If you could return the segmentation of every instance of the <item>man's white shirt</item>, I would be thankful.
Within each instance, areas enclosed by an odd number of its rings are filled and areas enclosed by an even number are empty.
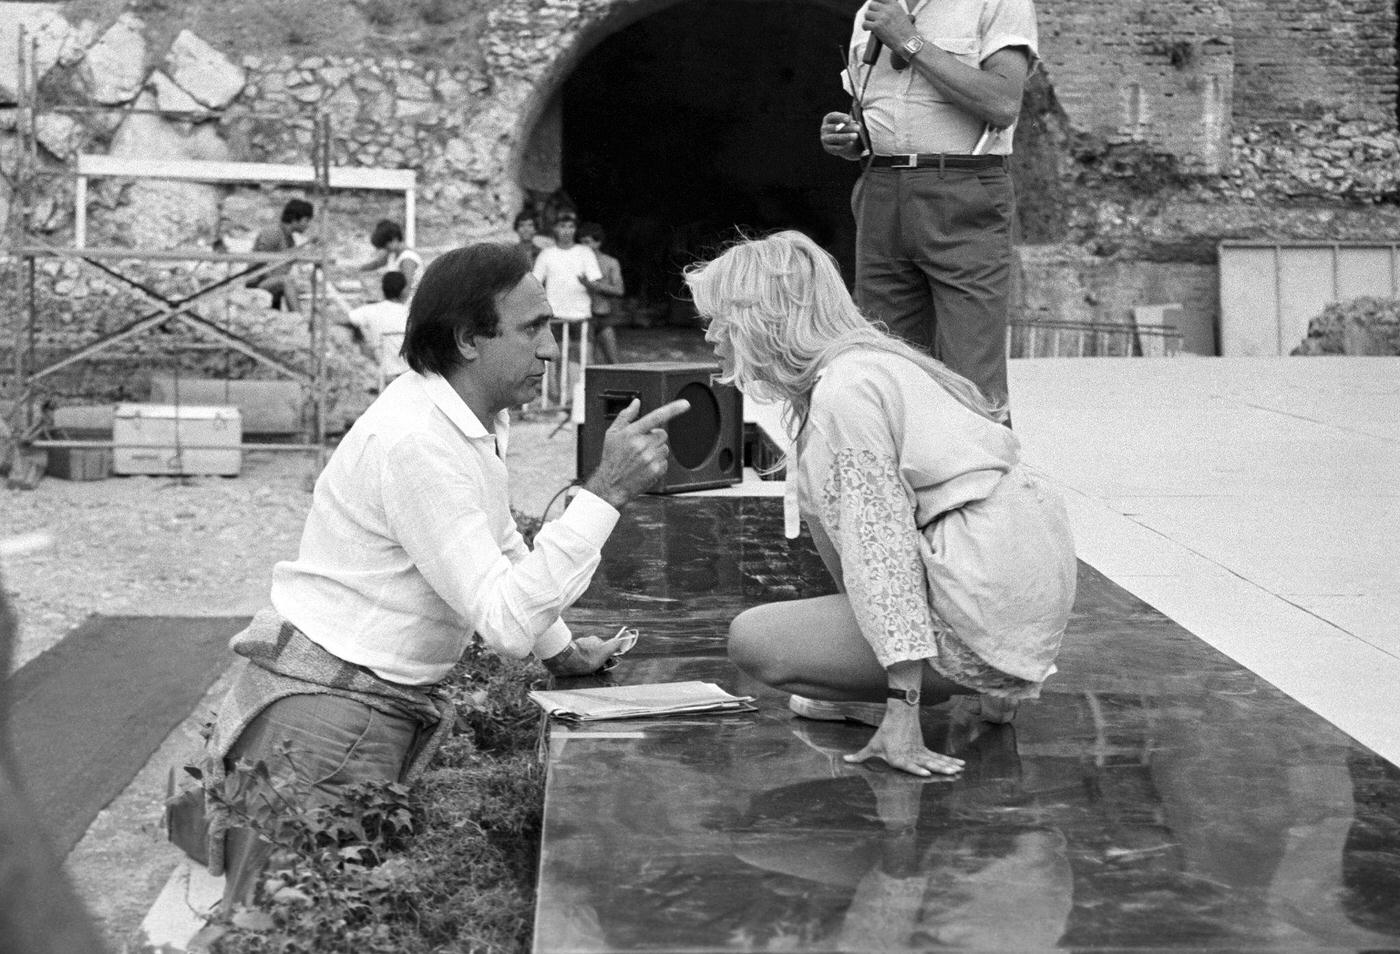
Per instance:
[[[541,528],[532,550],[526,547],[511,516],[505,462],[508,416],[502,411],[489,432],[444,378],[410,371],[395,379],[346,434],[317,482],[297,559],[275,565],[271,599],[276,611],[329,652],[393,682],[415,685],[435,684],[447,675],[476,631],[494,651],[520,659],[530,653],[545,659],[563,650],[572,637],[559,614],[586,590],[619,513],[587,490],[579,493],[560,517]]]

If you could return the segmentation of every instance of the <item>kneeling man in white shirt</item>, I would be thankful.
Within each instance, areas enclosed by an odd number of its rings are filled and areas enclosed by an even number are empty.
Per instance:
[[[543,287],[515,246],[483,244],[449,251],[426,268],[412,301],[402,353],[410,369],[392,381],[341,441],[317,482],[297,558],[274,568],[270,604],[230,646],[249,660],[224,700],[204,757],[205,790],[218,784],[238,760],[269,763],[288,741],[296,752],[294,772],[328,800],[352,783],[371,780],[411,782],[452,727],[451,705],[437,689],[477,633],[490,650],[516,659],[535,654],[555,675],[587,674],[602,667],[619,644],[592,636],[574,640],[559,614],[585,592],[620,509],[664,473],[668,457],[665,423],[689,407],[679,400],[641,417],[635,400],[607,432],[599,466],[561,516],[543,527],[528,549],[510,513],[505,458],[510,409],[537,398],[547,365],[560,356],[550,329],[552,312]],[[210,872],[227,872],[226,905],[249,898],[271,848],[250,831],[233,827],[210,798]]]

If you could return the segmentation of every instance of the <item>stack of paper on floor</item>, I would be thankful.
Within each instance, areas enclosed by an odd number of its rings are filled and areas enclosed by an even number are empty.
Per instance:
[[[528,695],[550,715],[562,719],[581,722],[601,720],[638,718],[684,714],[700,714],[754,711],[753,696],[733,696],[711,683],[700,681],[678,682],[579,689],[532,691]]]

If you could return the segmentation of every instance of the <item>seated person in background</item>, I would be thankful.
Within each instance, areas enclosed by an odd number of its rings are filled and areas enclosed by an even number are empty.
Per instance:
[[[689,407],[679,400],[638,418],[638,401],[622,411],[605,435],[600,464],[560,517],[544,526],[528,550],[510,514],[506,456],[510,409],[536,397],[548,362],[558,358],[545,293],[514,245],[483,244],[449,251],[427,267],[410,309],[404,352],[410,370],[392,381],[343,438],[317,481],[297,559],[275,565],[270,604],[229,645],[248,660],[226,695],[207,744],[203,766],[206,791],[217,788],[236,761],[265,762],[282,783],[294,771],[328,801],[356,781],[413,781],[455,723],[451,705],[436,685],[448,675],[476,633],[491,650],[516,659],[533,654],[555,675],[589,674],[602,667],[621,641],[586,637],[575,640],[559,615],[586,590],[620,509],[665,471],[668,455],[665,423]],[[228,814],[210,798],[210,873],[226,872],[225,907],[250,897],[271,849],[249,830],[230,827]],[[295,748],[295,769],[274,757],[287,742]]]
[[[594,251],[602,276],[599,281],[588,283],[595,336],[606,364],[620,364],[620,357],[614,325],[614,300],[626,294],[619,262],[616,258],[600,251],[606,235],[598,223],[586,222],[578,227],[578,242]]]
[[[359,266],[360,271],[384,270],[401,272],[407,280],[408,295],[411,296],[423,264],[421,255],[406,246],[402,228],[398,223],[385,219],[377,223],[370,237],[371,246],[377,251],[371,258]]]
[[[514,219],[513,228],[518,238],[518,248],[527,255],[532,266],[542,249],[538,239],[538,226],[537,221],[533,214],[527,211],[522,211]]]
[[[1009,722],[1020,699],[1036,698],[1054,665],[1075,593],[1076,565],[1065,509],[1057,494],[1021,465],[1018,438],[1000,423],[1005,409],[990,403],[971,382],[871,323],[856,307],[831,256],[802,233],[786,232],[734,246],[713,260],[690,268],[685,277],[726,379],[753,396],[786,401],[796,458],[788,463],[789,490],[841,592],[835,595],[754,607],[731,624],[729,652],[738,667],[767,684],[792,693],[788,707],[804,718],[857,721],[878,727],[872,741],[847,761],[881,757],[893,767],[921,776],[958,773],[963,762],[927,749],[922,736],[918,705],[942,703],[955,694],[980,694],[983,720]]]
[[[289,251],[297,246],[296,236],[307,232],[313,220],[314,206],[304,199],[292,199],[285,204],[278,224],[259,230],[251,250],[258,253],[275,253]],[[292,272],[292,264],[279,266],[248,282],[246,286],[267,291],[272,295],[271,307],[275,310],[283,307],[292,312],[299,312],[300,287]]]
[[[406,300],[407,279],[401,271],[389,270],[380,277],[383,300],[354,308],[349,313],[349,322],[361,335],[366,350],[379,367],[381,387],[409,368],[400,353],[404,338],[409,309]]]

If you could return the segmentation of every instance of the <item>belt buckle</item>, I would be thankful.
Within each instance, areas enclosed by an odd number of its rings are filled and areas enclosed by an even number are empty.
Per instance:
[[[913,169],[918,167],[918,154],[901,154],[892,157],[891,168],[900,169]]]

